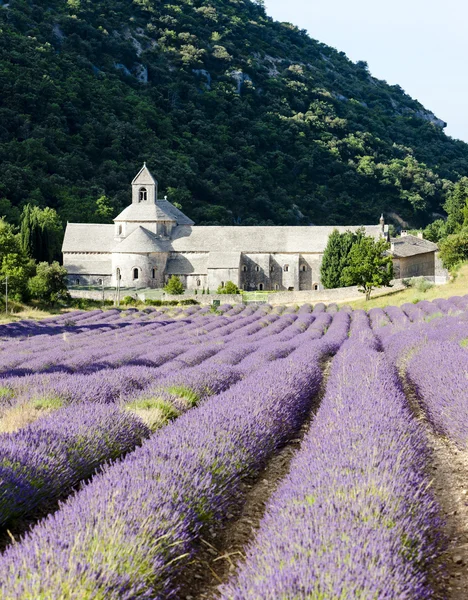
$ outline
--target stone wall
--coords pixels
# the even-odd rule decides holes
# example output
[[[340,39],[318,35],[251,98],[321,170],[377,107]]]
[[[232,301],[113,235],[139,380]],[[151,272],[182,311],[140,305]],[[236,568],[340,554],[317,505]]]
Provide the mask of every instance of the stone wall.
[[[435,252],[429,252],[427,253],[419,254],[412,256],[399,258],[399,278],[405,278],[416,277],[420,276],[433,277],[435,276]]]
[[[237,304],[243,302],[242,295],[238,294],[229,295],[229,294],[196,294],[173,295],[165,294],[162,301],[171,301],[176,300],[178,301],[192,299],[203,305],[211,305],[214,300],[219,300],[221,304]],[[144,299],[144,294],[139,294],[142,300]]]
[[[364,298],[364,294],[358,291],[358,286],[324,290],[315,290],[284,292],[280,292],[268,295],[267,302],[273,305],[284,304],[313,304],[321,302],[327,303],[334,302],[345,302]],[[405,289],[401,281],[393,281],[393,288],[381,288],[376,290],[372,293],[372,297],[376,297],[400,290]]]
[[[102,301],[103,297],[103,293],[102,290],[84,290],[70,289],[69,291],[72,298],[78,298],[93,300]],[[115,289],[104,289],[104,300],[110,300],[115,301],[115,296],[116,294]],[[121,299],[124,297],[121,293]]]

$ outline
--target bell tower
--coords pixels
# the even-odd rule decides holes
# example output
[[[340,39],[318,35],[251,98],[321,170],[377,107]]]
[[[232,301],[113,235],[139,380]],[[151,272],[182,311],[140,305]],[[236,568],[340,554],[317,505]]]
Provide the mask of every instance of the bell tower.
[[[158,184],[151,174],[145,163],[132,182],[132,204],[151,205],[157,202]]]

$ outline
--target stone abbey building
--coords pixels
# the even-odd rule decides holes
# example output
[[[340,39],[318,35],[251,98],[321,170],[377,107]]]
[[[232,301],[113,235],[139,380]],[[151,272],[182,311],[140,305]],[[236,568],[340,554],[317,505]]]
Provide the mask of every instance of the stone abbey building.
[[[208,290],[213,291],[229,280],[245,290],[275,290],[290,291],[322,289],[320,278],[320,266],[329,236],[335,228],[342,232],[359,227],[296,226],[198,226],[165,198],[159,200],[157,184],[145,164],[132,182],[132,203],[114,219],[114,225],[68,223],[63,244],[63,257],[71,285],[93,285],[116,286],[118,276],[122,288],[162,288],[171,275],[178,275],[187,290]],[[415,264],[434,265],[434,244],[419,239],[417,246],[418,259]],[[375,238],[388,237],[388,228],[382,218],[379,225],[365,226],[366,234]],[[407,261],[412,252],[405,243],[406,256],[399,262]],[[422,257],[425,249],[432,257]],[[412,273],[416,275],[431,275],[431,273]]]

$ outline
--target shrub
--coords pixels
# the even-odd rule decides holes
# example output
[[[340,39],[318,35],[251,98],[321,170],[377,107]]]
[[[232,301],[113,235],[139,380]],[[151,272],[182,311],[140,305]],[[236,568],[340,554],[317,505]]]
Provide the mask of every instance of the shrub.
[[[424,293],[430,289],[435,285],[431,282],[422,277],[415,277],[410,280],[411,286],[418,290],[420,292]]]
[[[32,297],[48,303],[55,304],[61,301],[68,300],[70,298],[67,287],[67,272],[65,268],[60,266],[58,262],[54,262],[50,265],[46,262],[42,262],[37,265],[36,275],[29,280],[28,285],[28,289]]]
[[[172,275],[164,289],[165,292],[172,295],[180,295],[184,293],[184,288],[182,283],[179,277],[175,275]]]
[[[219,286],[217,290],[217,294],[238,294],[241,292],[240,291],[236,284],[235,284],[231,281],[227,281],[224,286]]]
[[[146,299],[145,302],[146,305],[151,306],[157,306],[159,307],[163,305],[163,304],[162,300],[156,299]]]

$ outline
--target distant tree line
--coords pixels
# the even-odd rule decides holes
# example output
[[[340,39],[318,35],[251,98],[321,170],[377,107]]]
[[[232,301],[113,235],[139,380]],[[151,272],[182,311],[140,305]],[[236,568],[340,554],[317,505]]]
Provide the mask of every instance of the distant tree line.
[[[261,2],[222,0],[199,1],[185,0],[114,0],[33,2],[16,0],[4,2],[0,12],[0,159],[3,167],[0,182],[0,215],[18,226],[24,205],[55,208],[62,222],[108,222],[129,203],[129,182],[146,159],[160,180],[161,194],[167,193],[198,225],[236,225],[355,224],[376,222],[381,212],[393,211],[414,226],[425,226],[443,206],[454,183],[468,172],[468,145],[447,137],[439,126],[427,120],[424,107],[397,87],[371,77],[366,62],[353,63],[343,53],[310,38],[303,30],[268,18]],[[45,248],[42,226],[33,225],[34,254]]]
[[[463,177],[455,184],[448,194],[444,205],[444,209],[447,214],[447,219],[439,218],[426,227],[424,234],[425,238],[439,244],[441,260],[446,268],[452,268],[461,263],[468,260],[468,177]]]

